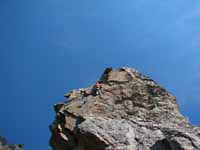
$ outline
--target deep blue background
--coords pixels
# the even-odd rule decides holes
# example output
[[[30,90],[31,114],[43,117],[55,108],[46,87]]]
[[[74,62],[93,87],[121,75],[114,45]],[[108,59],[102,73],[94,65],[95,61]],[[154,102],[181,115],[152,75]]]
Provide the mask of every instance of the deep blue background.
[[[170,91],[177,96],[181,111],[184,115],[188,116],[193,124],[200,124],[199,114],[200,98],[200,6],[199,0],[188,1],[176,0],[169,0],[167,1],[155,0],[150,1],[144,0],[56,0],[0,0],[0,134],[6,137],[13,143],[25,143],[25,150],[41,150],[50,149],[48,146],[49,135],[48,125],[54,120],[53,104],[63,100],[63,94],[68,91],[74,88],[86,87],[92,84],[99,78],[105,67],[131,66],[154,79]]]

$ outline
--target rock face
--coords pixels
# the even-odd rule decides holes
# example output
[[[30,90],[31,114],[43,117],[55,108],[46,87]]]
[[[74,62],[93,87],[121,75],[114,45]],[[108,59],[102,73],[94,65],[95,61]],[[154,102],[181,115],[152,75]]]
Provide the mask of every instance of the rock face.
[[[13,145],[9,144],[8,143],[6,139],[0,136],[0,150],[22,150],[23,146],[22,144],[17,145]]]
[[[186,118],[180,114],[176,99],[176,98],[156,83],[156,82],[133,69],[124,67],[117,69],[107,68],[99,80],[103,86],[100,91],[93,86],[84,89],[74,90],[69,93],[65,94],[67,101],[57,104],[54,106],[56,114],[55,120],[50,127],[52,135],[50,140],[50,144],[54,150],[200,150],[200,127],[191,126]]]

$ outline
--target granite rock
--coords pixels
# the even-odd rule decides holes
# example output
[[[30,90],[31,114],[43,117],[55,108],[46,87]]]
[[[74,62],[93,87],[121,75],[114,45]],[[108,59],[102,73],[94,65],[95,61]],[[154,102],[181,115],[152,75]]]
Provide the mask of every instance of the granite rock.
[[[93,86],[72,91],[64,95],[67,99],[67,100],[54,106],[56,114],[55,120],[50,126],[51,133],[50,144],[53,150],[200,150],[200,127],[192,126],[186,118],[180,113],[176,98],[153,80],[143,75],[134,69],[124,67],[116,69],[108,68],[107,67],[99,80],[103,86],[99,91]]]

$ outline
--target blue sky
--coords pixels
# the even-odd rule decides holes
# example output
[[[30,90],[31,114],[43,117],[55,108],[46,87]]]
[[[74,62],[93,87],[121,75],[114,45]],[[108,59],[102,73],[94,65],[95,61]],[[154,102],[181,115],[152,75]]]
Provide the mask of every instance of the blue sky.
[[[18,1],[10,0],[0,0],[0,77],[0,134],[6,137],[13,143],[25,143],[25,150],[40,150],[49,149],[48,142],[50,134],[47,126],[54,120],[53,104],[64,100],[63,94],[68,91],[75,88],[86,87],[92,84],[99,78],[105,67],[111,67],[127,66],[132,67],[149,76],[154,79],[171,92],[178,98],[179,105],[182,113],[187,116],[193,124],[200,124],[199,114],[200,98],[200,15],[200,2],[197,0],[190,1],[174,0],[163,1],[157,0],[150,1],[142,0],[101,0],[97,1],[91,0],[33,0],[22,0]]]

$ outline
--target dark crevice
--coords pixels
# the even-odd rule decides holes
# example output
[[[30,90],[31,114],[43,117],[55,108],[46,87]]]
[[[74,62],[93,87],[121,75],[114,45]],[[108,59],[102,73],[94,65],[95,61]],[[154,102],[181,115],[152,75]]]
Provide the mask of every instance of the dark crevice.
[[[170,144],[167,139],[162,139],[164,140],[160,140],[155,143],[150,149],[153,150],[173,150],[171,146],[170,145]]]

